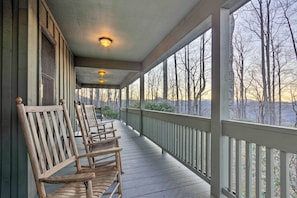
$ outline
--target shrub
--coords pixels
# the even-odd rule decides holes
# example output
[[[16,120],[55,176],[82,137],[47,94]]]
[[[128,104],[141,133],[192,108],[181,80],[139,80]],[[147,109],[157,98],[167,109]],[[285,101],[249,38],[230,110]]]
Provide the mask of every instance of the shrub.
[[[163,101],[165,102],[145,102],[145,109],[159,111],[170,112],[174,112],[175,108],[170,103]],[[135,103],[129,106],[132,108],[140,108],[140,103],[138,102],[136,103]]]
[[[170,103],[166,102],[146,102],[145,105],[145,109],[160,111],[169,112],[174,112],[174,105],[173,107]]]
[[[117,119],[118,117],[118,113],[112,109],[111,108],[110,106],[103,106],[102,109],[102,113],[104,117],[111,119]]]

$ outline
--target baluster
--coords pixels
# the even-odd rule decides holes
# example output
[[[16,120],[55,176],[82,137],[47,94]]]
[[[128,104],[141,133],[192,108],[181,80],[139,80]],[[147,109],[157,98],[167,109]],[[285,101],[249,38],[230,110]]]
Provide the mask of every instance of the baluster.
[[[262,197],[262,172],[261,174],[262,169],[261,167],[262,157],[263,155],[261,150],[262,146],[258,145],[256,145],[256,197],[258,198]]]
[[[246,142],[246,197],[249,198],[253,196],[251,196],[252,194],[252,144],[248,142]]]
[[[266,194],[265,194],[267,198],[270,197],[274,197],[274,175],[273,171],[274,167],[273,154],[273,150],[267,147],[266,148]]]
[[[234,155],[233,140],[232,138],[229,138],[229,182],[228,180],[229,185],[228,187],[230,192],[233,192],[233,181],[232,183],[233,177],[233,163]]]
[[[242,195],[242,157],[241,159],[242,155],[242,144],[241,140],[236,140],[236,195],[239,197],[243,196]]]
[[[281,198],[288,198],[289,196],[289,154],[285,152],[281,151],[280,154],[280,186]]]

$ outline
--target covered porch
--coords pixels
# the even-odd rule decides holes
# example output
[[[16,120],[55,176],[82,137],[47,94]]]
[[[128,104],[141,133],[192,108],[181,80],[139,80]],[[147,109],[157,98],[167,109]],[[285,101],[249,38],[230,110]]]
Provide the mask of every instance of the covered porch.
[[[73,1],[31,0],[5,0],[0,3],[0,72],[1,76],[0,83],[1,91],[0,118],[1,122],[0,135],[0,168],[1,172],[0,197],[36,197],[36,191],[31,169],[23,139],[18,123],[14,99],[20,95],[28,105],[38,105],[57,104],[60,98],[64,98],[67,103],[73,126],[75,126],[75,115],[73,105],[76,89],[89,88],[119,89],[118,110],[120,121],[116,121],[123,149],[122,160],[125,173],[123,177],[124,197],[232,197],[275,197],[288,198],[297,191],[296,182],[297,166],[289,166],[296,157],[297,128],[232,120],[230,114],[230,51],[232,19],[229,14],[244,5],[249,0],[188,0],[184,2],[178,0],[148,1],[133,0],[120,2],[112,0]],[[180,113],[156,111],[145,109],[145,74],[159,64],[166,64],[167,58],[211,28],[211,47],[209,95],[209,107],[208,117]],[[129,107],[131,92],[128,87],[139,79],[139,108]],[[111,37],[113,48],[98,47],[98,39],[106,36]],[[98,81],[98,76],[101,69],[107,74],[104,78],[104,84]],[[166,99],[168,86],[164,86],[163,93]]]

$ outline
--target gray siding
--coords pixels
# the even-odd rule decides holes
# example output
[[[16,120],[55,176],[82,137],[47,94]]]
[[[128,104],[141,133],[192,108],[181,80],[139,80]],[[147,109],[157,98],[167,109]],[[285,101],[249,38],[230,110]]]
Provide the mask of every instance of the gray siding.
[[[73,105],[75,86],[75,70],[73,64],[73,56],[71,51],[68,47],[63,35],[46,5],[43,1],[33,0],[3,0],[0,4],[0,103],[0,176],[0,197],[27,197],[32,197],[36,194],[30,166],[28,162],[27,154],[22,135],[18,125],[15,104],[15,97],[21,96],[25,104],[35,105],[40,103],[40,57],[41,31],[45,32],[55,43],[56,53],[56,66],[57,70],[56,81],[56,102],[58,103],[60,98],[66,99],[72,119],[74,114]]]
[[[27,28],[28,24],[27,17],[27,0],[18,0],[14,1],[10,0],[1,1],[0,15],[1,16],[0,47],[0,77],[1,92],[0,117],[1,123],[0,162],[1,176],[0,191],[1,189],[0,197],[23,197],[24,193],[27,193],[27,156],[23,139],[17,124],[15,103],[14,100],[17,95],[23,95],[24,99],[27,100],[27,73],[28,69],[27,64]]]

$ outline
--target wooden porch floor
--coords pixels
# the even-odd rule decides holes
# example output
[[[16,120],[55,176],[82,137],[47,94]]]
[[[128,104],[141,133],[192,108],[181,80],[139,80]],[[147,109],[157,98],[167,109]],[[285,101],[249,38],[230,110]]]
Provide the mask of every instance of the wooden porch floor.
[[[162,154],[161,149],[149,140],[132,130],[120,121],[116,120],[115,123],[115,127],[117,130],[117,135],[121,135],[120,146],[124,149],[121,153],[122,164],[124,173],[122,176],[123,192],[123,198],[211,198],[210,193],[210,185],[188,169],[168,154],[166,153]],[[85,153],[82,142],[81,137],[76,137],[77,145],[80,153]],[[63,169],[62,174],[70,174],[75,172],[74,165]],[[47,189],[50,192],[55,190],[58,186],[45,184]],[[61,173],[57,173],[58,176]]]
[[[141,136],[119,121],[115,121],[115,126],[117,129],[117,134],[121,136],[120,145],[123,149],[121,155],[124,174],[122,175],[123,189],[123,197],[128,198],[159,198],[163,197],[178,198],[210,198],[210,185],[173,158],[168,154],[162,154],[161,149],[146,138]]]

